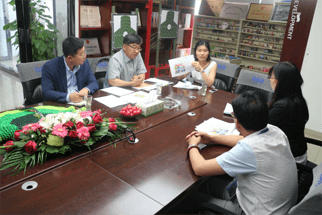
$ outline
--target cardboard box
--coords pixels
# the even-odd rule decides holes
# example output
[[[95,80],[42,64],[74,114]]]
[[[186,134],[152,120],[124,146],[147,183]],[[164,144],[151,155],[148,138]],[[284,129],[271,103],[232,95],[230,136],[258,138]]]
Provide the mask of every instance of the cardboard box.
[[[164,111],[164,101],[158,100],[158,98],[155,102],[147,104],[141,104],[143,103],[137,104],[136,105],[136,106],[142,109],[141,115],[145,116],[149,116],[159,112]]]

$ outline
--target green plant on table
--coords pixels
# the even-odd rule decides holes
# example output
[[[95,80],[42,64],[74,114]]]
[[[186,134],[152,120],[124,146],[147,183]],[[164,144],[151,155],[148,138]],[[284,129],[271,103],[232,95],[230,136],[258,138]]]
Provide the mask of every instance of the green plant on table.
[[[33,61],[38,61],[51,59],[55,58],[54,51],[53,51],[56,47],[56,40],[58,36],[59,31],[57,30],[55,25],[50,22],[51,16],[45,14],[46,10],[50,8],[42,4],[41,0],[30,0],[29,5],[31,9],[30,16],[30,28],[29,26],[30,31],[32,50]],[[10,42],[13,38],[14,40],[13,44],[18,50],[19,42],[17,27],[17,19],[3,26],[3,30],[8,30],[12,31],[16,30],[15,34],[6,40]],[[12,5],[14,11],[16,10],[15,5],[15,0],[11,0],[8,4]],[[20,58],[19,60],[16,62],[20,62]]]

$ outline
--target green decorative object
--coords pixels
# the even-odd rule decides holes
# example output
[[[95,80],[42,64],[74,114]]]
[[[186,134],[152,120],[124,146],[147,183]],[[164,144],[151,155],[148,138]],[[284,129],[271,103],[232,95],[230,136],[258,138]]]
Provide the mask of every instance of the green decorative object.
[[[117,28],[119,26],[121,27],[116,31],[114,33],[114,42],[113,49],[115,49],[122,48],[123,44],[123,39],[127,34],[132,33],[137,33],[131,26],[131,20],[130,16],[126,15],[122,15],[120,19],[120,23],[116,23],[116,21],[114,18],[114,27],[113,29]],[[112,16],[118,16],[116,15],[118,14],[114,15]],[[137,15],[133,15],[136,16],[137,18]],[[136,24],[137,26],[137,23]]]
[[[64,138],[58,137],[59,136],[49,135],[47,140],[47,144],[53,146],[63,146],[64,144]]]
[[[177,38],[177,34],[178,26],[176,22],[174,20],[176,11],[170,11],[162,10],[161,16],[161,20],[163,20],[162,17],[166,16],[166,20],[161,24],[160,25],[160,38]],[[176,21],[178,22],[177,19]]]
[[[42,3],[42,1],[38,0],[30,0],[29,6],[31,10],[30,19],[30,27],[29,25],[31,41],[33,61],[38,61],[47,60],[55,58],[54,51],[56,47],[56,40],[58,36],[59,31],[57,30],[55,25],[50,22],[51,16],[45,14],[45,10],[50,10],[46,5],[45,7],[46,2]],[[8,30],[12,31],[16,30],[15,34],[6,40],[9,42],[13,39],[15,40],[12,44],[18,47],[19,43],[17,27],[17,19],[3,26],[3,30]],[[15,5],[15,0],[11,0],[8,4],[12,6],[14,11],[16,10]],[[47,29],[44,27],[46,26],[42,23],[46,23]],[[18,59],[18,63],[21,61]]]
[[[32,123],[38,122],[39,118],[35,116],[35,113],[27,110],[15,110],[11,111],[7,111],[2,113],[0,113],[0,137],[1,141],[5,141],[13,138],[14,134],[15,131],[20,129],[25,125]],[[76,111],[75,107],[73,106],[66,108],[66,107],[44,106],[39,106],[34,108],[44,115],[51,114],[56,114],[60,112],[72,112]]]

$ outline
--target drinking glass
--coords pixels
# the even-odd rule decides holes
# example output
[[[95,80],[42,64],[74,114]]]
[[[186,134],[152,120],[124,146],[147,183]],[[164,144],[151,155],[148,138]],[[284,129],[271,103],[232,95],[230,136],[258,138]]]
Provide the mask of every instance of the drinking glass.
[[[88,95],[84,96],[86,110],[91,111],[92,101],[92,95]]]
[[[201,92],[202,96],[205,96],[207,91],[207,86],[204,82],[202,85],[202,94]]]

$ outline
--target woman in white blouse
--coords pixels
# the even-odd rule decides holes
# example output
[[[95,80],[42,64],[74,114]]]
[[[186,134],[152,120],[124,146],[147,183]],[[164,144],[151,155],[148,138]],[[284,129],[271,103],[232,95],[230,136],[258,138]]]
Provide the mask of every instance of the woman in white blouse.
[[[195,61],[190,64],[194,67],[194,70],[190,73],[183,75],[179,76],[178,79],[181,80],[189,75],[193,78],[194,82],[196,82],[200,84],[205,83],[209,87],[210,87],[214,84],[216,74],[217,66],[216,62],[210,60],[210,46],[208,42],[204,40],[199,40],[201,41],[198,41],[195,47],[194,53]]]

